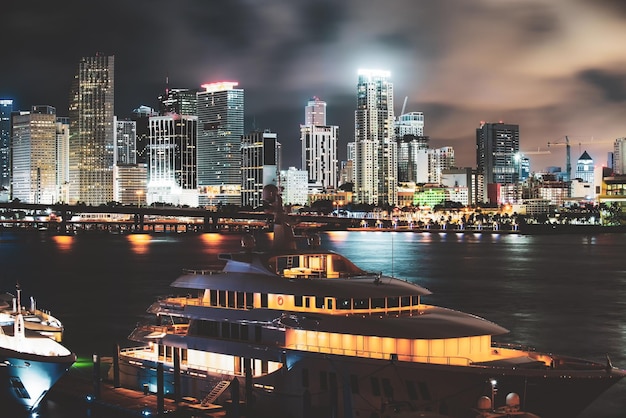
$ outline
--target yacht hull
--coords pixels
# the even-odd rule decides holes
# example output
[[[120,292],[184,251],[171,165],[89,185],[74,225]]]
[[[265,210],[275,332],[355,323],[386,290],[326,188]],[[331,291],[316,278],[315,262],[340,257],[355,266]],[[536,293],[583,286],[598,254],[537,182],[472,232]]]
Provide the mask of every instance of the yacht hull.
[[[0,392],[3,398],[8,399],[17,406],[30,411],[35,411],[49,390],[70,368],[76,359],[74,354],[63,356],[46,356],[23,353],[5,348],[0,348]]]
[[[219,381],[238,379],[240,400],[248,399],[246,386],[252,390],[252,400],[255,416],[283,416],[307,418],[314,416],[334,416],[339,418],[370,417],[383,417],[386,405],[399,404],[408,405],[412,410],[435,412],[446,416],[462,418],[476,416],[475,408],[481,396],[494,396],[495,405],[504,405],[507,394],[515,391],[522,399],[522,409],[545,418],[575,417],[605,391],[623,377],[623,372],[596,364],[591,369],[571,370],[543,368],[532,369],[476,366],[453,366],[399,361],[395,359],[375,359],[285,350],[278,354],[282,365],[278,370],[246,381],[245,373],[233,374],[195,370],[182,366],[180,376],[180,395],[203,399]],[[140,388],[146,383],[154,393],[158,390],[155,362],[120,355],[120,371],[123,386]],[[173,382],[177,381],[172,364],[165,363],[164,394],[176,393]],[[229,399],[232,395],[227,389],[222,396]],[[492,387],[493,380],[498,382]]]

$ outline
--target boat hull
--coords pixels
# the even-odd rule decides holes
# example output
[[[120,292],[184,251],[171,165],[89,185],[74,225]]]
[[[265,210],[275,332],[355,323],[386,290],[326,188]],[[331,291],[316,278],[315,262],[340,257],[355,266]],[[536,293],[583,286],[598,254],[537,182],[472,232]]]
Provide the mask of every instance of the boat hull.
[[[476,416],[475,407],[480,396],[492,396],[492,381],[496,380],[494,395],[495,405],[504,405],[507,394],[515,391],[522,399],[522,409],[545,418],[575,417],[599,396],[623,377],[623,372],[613,369],[604,369],[600,366],[592,370],[559,370],[547,368],[537,369],[439,365],[399,361],[395,359],[376,359],[301,352],[286,350],[282,356],[283,367],[272,373],[253,378],[248,383],[242,374],[236,376],[225,373],[198,372],[181,366],[180,395],[203,399],[217,382],[238,378],[241,400],[247,399],[245,387],[252,388],[255,416],[281,416],[274,406],[280,402],[284,416],[307,418],[311,416],[362,417],[381,417],[386,404],[403,403],[418,411],[436,412],[445,416],[463,418]],[[136,359],[120,355],[120,374],[123,378],[122,385],[139,389],[147,383],[153,392],[158,391],[155,363],[143,360],[143,365]],[[165,364],[163,393],[171,395],[175,390],[173,384],[176,380],[172,364]],[[231,395],[227,390],[223,395],[228,399]]]
[[[22,353],[4,348],[0,348],[0,392],[3,398],[9,399],[17,406],[30,411],[35,411],[52,386],[68,371],[76,359],[74,354],[63,356],[46,356]]]

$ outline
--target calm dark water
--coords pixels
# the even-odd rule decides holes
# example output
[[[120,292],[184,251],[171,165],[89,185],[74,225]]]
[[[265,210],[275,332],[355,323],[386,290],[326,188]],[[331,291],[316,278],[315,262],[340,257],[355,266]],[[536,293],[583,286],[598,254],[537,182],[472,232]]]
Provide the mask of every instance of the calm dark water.
[[[364,269],[382,272],[419,283],[433,292],[424,302],[469,312],[487,318],[509,329],[509,334],[499,337],[498,341],[528,344],[538,349],[603,361],[608,352],[615,367],[626,367],[626,234],[568,235],[443,234],[371,232],[350,231],[322,233],[322,246],[344,254]],[[169,285],[184,268],[208,268],[218,266],[217,253],[239,249],[239,236],[211,234],[113,235],[106,234],[57,237],[35,233],[19,234],[3,231],[0,235],[0,289],[12,291],[19,280],[25,298],[35,297],[39,307],[51,310],[66,325],[64,344],[82,357],[89,357],[94,353],[111,356],[116,345],[130,345],[126,339],[136,322],[143,318],[147,308],[157,296],[174,293]],[[626,417],[626,382],[622,381],[608,391],[583,413],[580,418],[609,418]],[[49,400],[42,407],[40,418],[83,417],[119,417],[119,412],[85,411],[85,407]]]

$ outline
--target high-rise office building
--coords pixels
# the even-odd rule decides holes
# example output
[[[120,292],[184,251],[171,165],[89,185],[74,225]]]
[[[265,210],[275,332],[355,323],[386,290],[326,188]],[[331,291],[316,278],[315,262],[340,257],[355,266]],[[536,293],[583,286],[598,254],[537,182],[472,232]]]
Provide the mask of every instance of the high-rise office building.
[[[395,205],[397,201],[397,147],[394,131],[393,88],[388,71],[374,70],[359,70],[358,74],[357,95],[357,108],[355,112],[355,135],[354,198],[356,203],[377,204],[388,204]]]
[[[56,177],[56,184],[58,192],[58,201],[66,204],[69,200],[69,147],[69,117],[57,117],[56,122]]]
[[[336,189],[338,184],[338,172],[337,149],[338,127],[325,125],[326,119],[326,103],[318,98],[314,98],[308,102],[305,111],[305,124],[300,126],[301,152],[301,160],[302,168],[308,172],[308,176],[309,182],[314,183],[327,190],[332,189]]]
[[[443,147],[436,149],[421,149],[417,151],[415,163],[415,180],[409,180],[419,184],[422,183],[441,184],[441,177],[442,171],[454,167],[455,161],[454,151],[452,147]]]
[[[149,130],[148,128],[149,118],[153,116],[157,116],[158,114],[155,110],[145,105],[142,105],[133,110],[131,120],[135,121],[136,125],[136,163],[141,164],[147,164],[148,160],[149,136]]]
[[[283,203],[287,205],[306,205],[308,202],[308,174],[306,170],[300,170],[294,167],[289,167],[289,170],[280,170],[280,184],[281,186]]]
[[[149,119],[149,136],[150,140],[149,151],[147,203],[162,202],[174,204],[187,204],[191,206],[197,206],[197,188],[196,153],[197,117],[190,115],[180,115],[171,113],[164,116],[154,116]]]
[[[519,162],[517,157],[520,142],[519,125],[513,124],[481,122],[480,126],[476,130],[476,148],[477,174],[483,177],[482,190],[476,190],[477,202],[502,203],[499,194],[499,185],[514,184],[519,181]]]
[[[200,206],[223,204],[241,205],[241,139],[244,133],[244,89],[237,89],[238,82],[218,82],[203,85],[204,90],[198,92],[197,97],[198,128],[197,147],[197,152],[199,199]]]
[[[11,186],[11,157],[10,153],[11,145],[11,115],[13,111],[13,100],[9,99],[0,99],[0,197],[5,196],[8,198]]]
[[[612,163],[615,174],[626,174],[626,137],[622,137],[616,139],[614,143],[614,149],[612,157]]]
[[[57,137],[56,116],[56,109],[51,106],[32,106],[31,111],[25,111],[14,114],[12,118],[13,133],[12,140],[12,165],[13,197],[27,203],[39,203],[50,204],[58,202],[56,148]]]
[[[136,141],[137,135],[136,122],[131,120],[119,120],[114,116],[115,121],[114,162],[115,165],[130,164],[136,164]]]
[[[304,125],[312,126],[310,125],[325,126],[326,124],[326,109],[327,105],[325,101],[323,101],[317,97],[312,97],[308,102],[305,108],[305,120]]]
[[[594,161],[586,151],[584,151],[577,161],[576,167],[575,178],[579,178],[584,182],[591,184],[593,190],[594,178]]]
[[[279,157],[279,148],[277,140],[277,134],[267,131],[262,132],[256,131],[243,136],[241,147],[241,170],[242,176],[241,183],[242,187],[241,192],[241,206],[247,206],[256,208],[262,205],[262,195],[263,187],[268,184],[278,185],[279,181],[278,161]]]
[[[97,55],[92,57],[83,57],[80,61],[72,86],[69,114],[70,124],[70,204],[78,201],[93,205],[105,204],[114,200],[113,185],[114,123],[114,56]]]
[[[167,88],[165,93],[158,98],[159,104],[159,115],[164,116],[170,113],[175,113],[181,115],[190,115],[197,116],[197,95],[198,89]]]

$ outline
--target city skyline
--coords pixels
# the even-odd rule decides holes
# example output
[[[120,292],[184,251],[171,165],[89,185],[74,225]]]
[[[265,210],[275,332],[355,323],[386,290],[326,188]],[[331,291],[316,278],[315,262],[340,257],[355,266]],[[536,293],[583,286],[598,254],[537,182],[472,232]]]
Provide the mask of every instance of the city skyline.
[[[425,113],[425,134],[431,137],[431,147],[453,146],[458,166],[475,166],[475,131],[481,121],[519,124],[521,151],[547,150],[547,144],[562,142],[568,134],[574,161],[586,150],[597,164],[605,164],[614,139],[626,135],[626,52],[618,40],[626,36],[626,9],[620,1],[503,1],[443,2],[395,1],[392,6],[376,1],[333,1],[256,3],[181,1],[174,7],[162,1],[128,3],[115,0],[96,12],[73,1],[54,4],[39,1],[28,5],[12,3],[3,8],[6,22],[3,50],[8,58],[0,69],[0,97],[14,99],[15,110],[28,110],[33,105],[56,106],[59,117],[67,115],[69,90],[79,57],[99,54],[116,56],[115,115],[130,119],[132,110],[143,104],[154,108],[168,81],[171,88],[196,88],[207,82],[235,79],[246,92],[245,112],[246,129],[271,129],[283,146],[285,166],[300,166],[299,128],[303,121],[302,107],[314,95],[327,102],[327,123],[339,126],[339,159],[345,159],[346,144],[352,140],[358,68],[378,68],[390,71],[395,93],[395,112],[397,117],[407,96],[406,112],[417,111]],[[565,167],[565,147],[552,147],[547,155],[530,155],[532,171],[540,171],[549,165]]]

